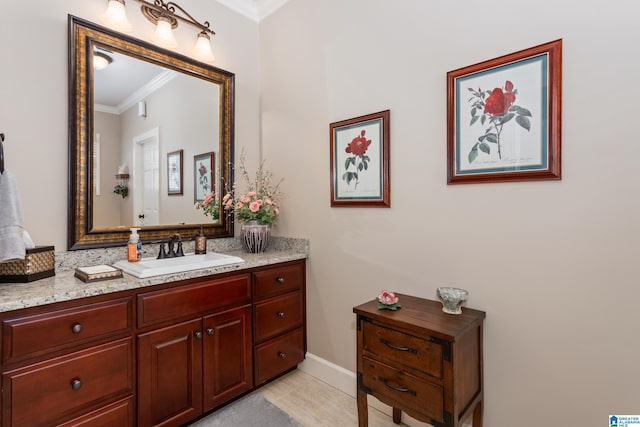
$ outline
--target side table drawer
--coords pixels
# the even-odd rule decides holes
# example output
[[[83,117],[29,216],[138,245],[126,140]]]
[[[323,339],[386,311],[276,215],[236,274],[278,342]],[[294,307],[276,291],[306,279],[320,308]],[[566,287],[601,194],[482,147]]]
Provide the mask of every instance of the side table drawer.
[[[133,392],[132,338],[127,338],[61,357],[4,373],[2,377],[4,391],[3,402],[3,426],[40,426],[49,425],[62,418],[66,417],[87,406],[96,405],[108,399]]]
[[[381,326],[365,321],[363,324],[363,344],[364,350],[386,360],[399,363],[439,379],[443,377],[443,360],[442,345],[433,343],[426,339],[409,335],[405,333]]]
[[[51,311],[39,314],[9,319],[2,322],[3,334],[3,346],[2,359],[4,363],[42,354],[111,335],[128,331],[132,326],[131,298],[124,298],[119,300],[73,308]]]
[[[304,344],[302,328],[278,338],[255,348],[255,368],[256,386],[279,374],[291,369],[304,360]]]
[[[370,390],[370,393],[389,405],[396,407],[401,407],[408,411],[420,414],[424,417],[440,423],[444,423],[444,391],[442,386],[427,381],[403,371],[394,368],[375,360],[363,357],[362,385]]]
[[[261,341],[275,336],[286,331],[302,325],[303,307],[302,292],[298,291],[281,297],[270,299],[264,302],[256,304],[254,308],[254,337],[255,341]]]

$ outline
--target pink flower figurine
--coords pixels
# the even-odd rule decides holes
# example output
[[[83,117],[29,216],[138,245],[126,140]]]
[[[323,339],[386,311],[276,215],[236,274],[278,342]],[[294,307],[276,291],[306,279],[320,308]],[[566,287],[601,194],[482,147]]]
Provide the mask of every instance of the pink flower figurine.
[[[393,292],[389,292],[385,290],[384,289],[378,297],[378,300],[382,303],[386,305],[392,305],[397,303],[399,299]]]

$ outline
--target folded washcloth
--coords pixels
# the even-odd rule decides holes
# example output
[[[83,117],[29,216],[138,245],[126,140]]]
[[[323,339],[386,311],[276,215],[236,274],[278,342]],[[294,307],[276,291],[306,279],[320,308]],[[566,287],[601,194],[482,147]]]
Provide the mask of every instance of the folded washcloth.
[[[22,223],[22,212],[17,185],[15,178],[9,171],[5,170],[0,176],[0,262],[8,261],[14,259],[24,259],[26,253],[25,249],[24,230]]]

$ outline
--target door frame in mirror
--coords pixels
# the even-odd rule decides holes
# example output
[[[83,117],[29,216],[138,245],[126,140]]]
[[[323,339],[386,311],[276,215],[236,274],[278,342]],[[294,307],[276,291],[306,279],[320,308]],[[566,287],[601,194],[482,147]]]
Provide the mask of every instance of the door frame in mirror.
[[[93,228],[93,213],[91,149],[94,123],[93,112],[93,71],[91,54],[94,43],[149,62],[209,81],[220,86],[220,107],[219,152],[221,181],[229,188],[233,187],[233,174],[232,170],[234,147],[234,74],[140,40],[117,32],[69,14],[68,20],[69,42],[69,193],[68,220],[68,250],[74,250],[127,245],[130,227]],[[180,233],[183,239],[194,239],[201,229],[208,238],[233,237],[233,215],[221,215],[218,223],[158,225],[160,226],[143,226],[139,232],[142,242],[151,242],[165,240],[175,233]]]

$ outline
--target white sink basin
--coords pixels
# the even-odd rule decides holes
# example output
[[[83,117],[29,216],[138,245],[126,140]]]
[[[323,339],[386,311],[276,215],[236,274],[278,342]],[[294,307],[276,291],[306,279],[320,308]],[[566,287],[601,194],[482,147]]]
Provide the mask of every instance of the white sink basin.
[[[161,275],[179,273],[194,270],[234,264],[245,263],[243,259],[238,257],[216,253],[209,253],[201,255],[197,255],[190,253],[182,257],[166,258],[162,259],[150,258],[144,258],[137,262],[129,262],[125,260],[116,262],[113,266],[120,269],[124,272],[139,278],[146,278]]]

